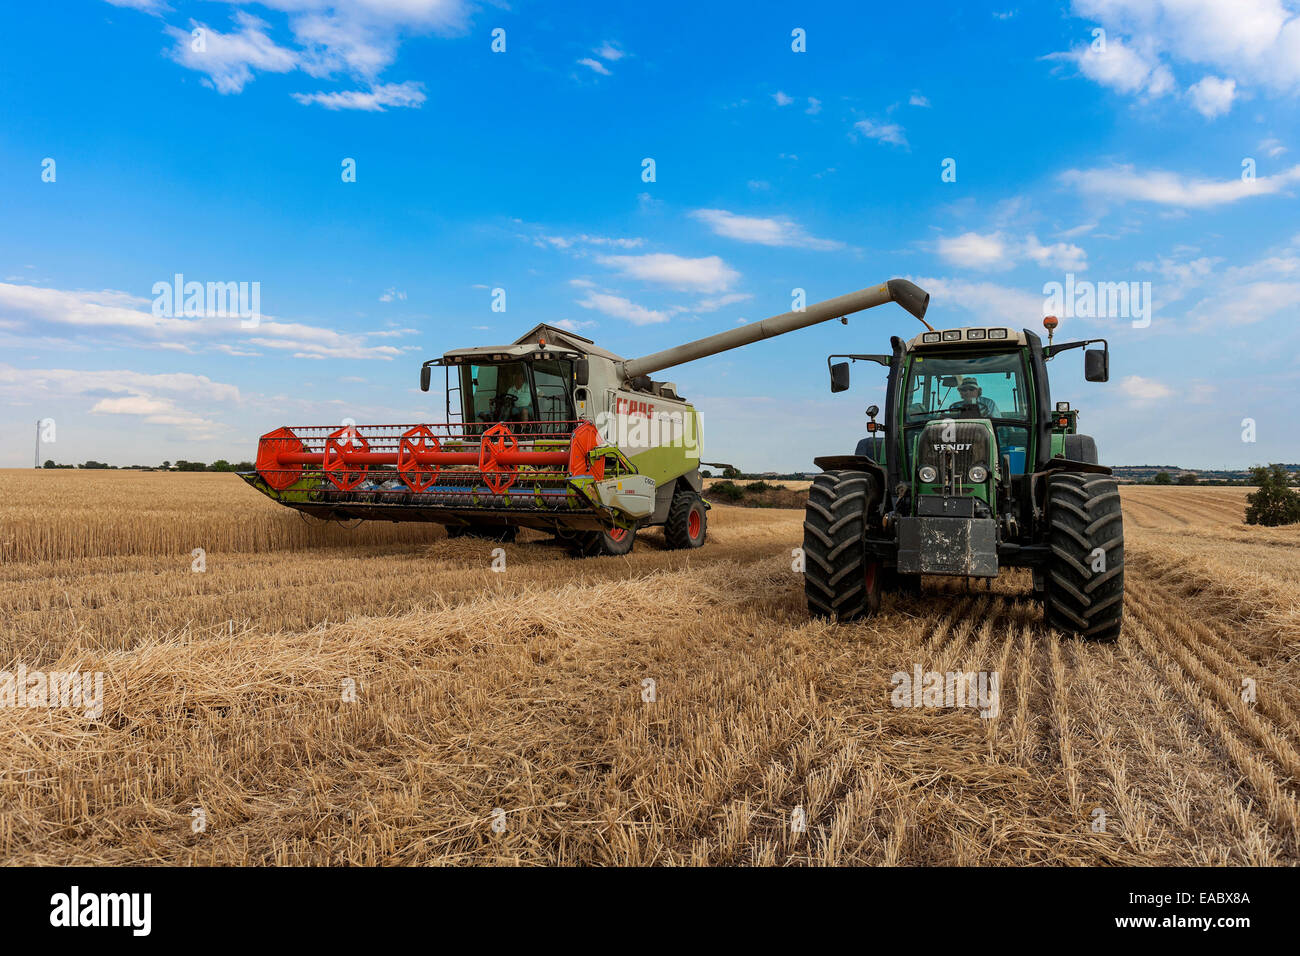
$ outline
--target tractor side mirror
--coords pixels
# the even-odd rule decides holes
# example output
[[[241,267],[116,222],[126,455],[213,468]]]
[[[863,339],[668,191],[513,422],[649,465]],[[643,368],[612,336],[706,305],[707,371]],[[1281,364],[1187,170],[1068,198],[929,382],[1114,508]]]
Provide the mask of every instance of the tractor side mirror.
[[[585,358],[581,358],[574,361],[574,372],[575,384],[579,386],[587,386],[589,383],[589,377],[590,373],[589,360]]]
[[[1085,379],[1090,382],[1108,382],[1109,376],[1108,349],[1090,349],[1085,351]]]
[[[850,385],[850,368],[849,363],[845,362],[833,364],[830,369],[831,375],[831,389],[832,393],[838,393],[849,389]]]
[[[420,389],[425,392],[429,391],[431,382],[431,368],[428,364],[421,367],[420,384]]]

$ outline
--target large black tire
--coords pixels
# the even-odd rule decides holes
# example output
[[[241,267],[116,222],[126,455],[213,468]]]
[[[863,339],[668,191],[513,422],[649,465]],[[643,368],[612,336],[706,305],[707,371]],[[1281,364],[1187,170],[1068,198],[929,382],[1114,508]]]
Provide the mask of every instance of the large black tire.
[[[699,494],[692,490],[679,486],[673,496],[664,526],[664,536],[668,547],[673,549],[698,548],[704,544],[707,528],[707,510],[703,501]]]
[[[815,478],[809,492],[804,525],[805,593],[810,614],[842,622],[870,616],[879,610],[883,573],[880,562],[867,562],[864,544],[868,508],[876,502],[880,493],[874,477],[865,471],[827,471]]]
[[[495,542],[508,543],[515,541],[518,531],[517,525],[500,525],[472,524],[470,525],[450,525],[446,526],[448,538],[473,537]]]
[[[615,529],[608,531],[601,531],[580,533],[572,541],[571,548],[574,554],[580,557],[615,556],[628,554],[633,549],[636,533],[634,529]]]
[[[1085,473],[1061,472],[1049,475],[1047,511],[1051,557],[1045,576],[1044,609],[1047,623],[1058,630],[1096,641],[1114,641],[1119,637],[1122,625],[1124,589],[1124,547],[1121,503],[1117,483],[1109,476]],[[1104,557],[1104,566],[1099,559],[1098,549]]]

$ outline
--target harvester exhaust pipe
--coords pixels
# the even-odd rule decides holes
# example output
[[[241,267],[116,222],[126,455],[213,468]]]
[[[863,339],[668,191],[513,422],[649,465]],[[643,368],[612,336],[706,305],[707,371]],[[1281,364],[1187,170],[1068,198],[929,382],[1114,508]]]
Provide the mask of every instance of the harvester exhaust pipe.
[[[807,306],[803,311],[789,312],[621,363],[621,372],[627,380],[768,338],[868,309],[892,301],[897,303],[915,317],[923,321],[930,298],[929,294],[908,280],[892,279],[884,283]]]

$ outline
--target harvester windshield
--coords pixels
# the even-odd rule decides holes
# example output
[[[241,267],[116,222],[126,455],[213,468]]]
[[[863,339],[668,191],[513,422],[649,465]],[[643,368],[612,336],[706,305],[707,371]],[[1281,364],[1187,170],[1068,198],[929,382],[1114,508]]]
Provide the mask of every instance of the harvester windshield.
[[[459,367],[463,419],[467,422],[489,423],[502,422],[567,422],[573,419],[568,382],[568,363],[555,360],[537,360],[486,364],[464,365]]]

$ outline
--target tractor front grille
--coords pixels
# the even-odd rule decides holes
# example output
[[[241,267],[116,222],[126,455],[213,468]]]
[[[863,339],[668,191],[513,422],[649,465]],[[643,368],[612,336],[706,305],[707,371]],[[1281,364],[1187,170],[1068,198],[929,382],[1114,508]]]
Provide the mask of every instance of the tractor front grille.
[[[994,463],[988,430],[981,421],[939,420],[928,424],[919,436],[915,464],[917,469],[926,465],[933,466],[939,474],[938,483],[947,485],[954,478],[956,483],[964,483],[972,465],[981,464],[992,471]]]

